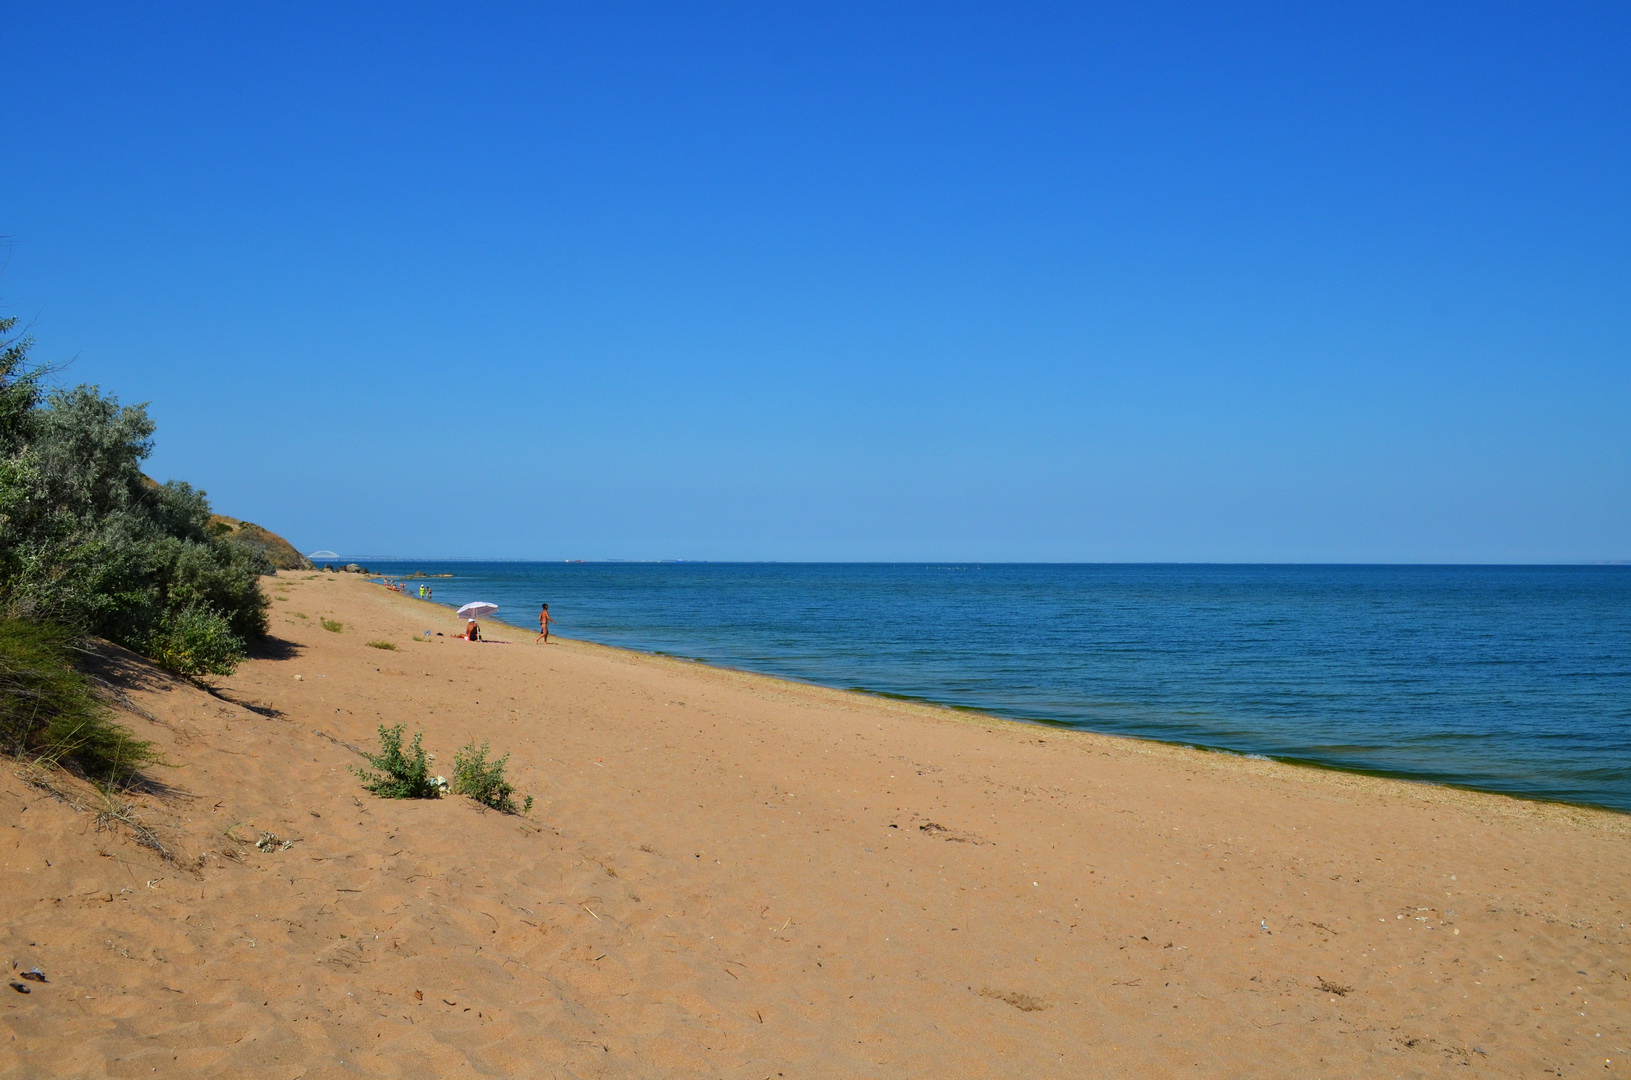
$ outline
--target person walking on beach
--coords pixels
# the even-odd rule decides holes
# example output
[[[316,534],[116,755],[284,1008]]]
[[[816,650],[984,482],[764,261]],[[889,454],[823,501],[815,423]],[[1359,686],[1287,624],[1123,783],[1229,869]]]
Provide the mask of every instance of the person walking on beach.
[[[542,642],[548,645],[549,631],[549,625],[552,621],[552,617],[549,612],[547,603],[543,603],[539,617],[540,630],[540,634],[534,643]]]

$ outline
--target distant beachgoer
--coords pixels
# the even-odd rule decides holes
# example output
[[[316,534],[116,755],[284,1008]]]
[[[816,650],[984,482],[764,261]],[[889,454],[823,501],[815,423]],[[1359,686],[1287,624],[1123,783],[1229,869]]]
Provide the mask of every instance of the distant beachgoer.
[[[547,603],[543,603],[539,618],[540,630],[540,634],[534,643],[542,642],[548,645],[549,631],[549,624],[553,621],[549,611]]]
[[[464,636],[466,640],[474,642],[481,640],[480,628],[478,623],[473,619],[469,619],[466,632]]]

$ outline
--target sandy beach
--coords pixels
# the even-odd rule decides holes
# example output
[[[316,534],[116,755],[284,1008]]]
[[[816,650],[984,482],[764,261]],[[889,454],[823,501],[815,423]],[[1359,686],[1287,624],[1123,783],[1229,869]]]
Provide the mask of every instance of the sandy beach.
[[[569,641],[539,647],[530,632],[489,624],[490,644],[465,643],[450,612],[347,575],[286,572],[271,580],[273,646],[208,693],[109,645],[102,667],[124,696],[122,719],[164,751],[151,788],[118,800],[7,768],[0,777],[0,813],[10,834],[0,861],[0,931],[13,989],[1,988],[0,1076],[337,1077],[1342,1077],[1631,1075],[1631,817],[1002,721]],[[534,806],[527,816],[502,815],[462,798],[392,802],[369,795],[351,771],[383,722],[418,730],[444,770],[461,744],[489,741]]]

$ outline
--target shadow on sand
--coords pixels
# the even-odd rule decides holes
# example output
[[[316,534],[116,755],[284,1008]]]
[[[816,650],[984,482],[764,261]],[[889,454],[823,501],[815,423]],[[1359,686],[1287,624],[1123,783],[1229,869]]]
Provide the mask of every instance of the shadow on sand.
[[[252,644],[248,651],[249,657],[255,659],[278,660],[287,660],[297,658],[302,652],[304,647],[294,642],[271,635],[267,636]]]

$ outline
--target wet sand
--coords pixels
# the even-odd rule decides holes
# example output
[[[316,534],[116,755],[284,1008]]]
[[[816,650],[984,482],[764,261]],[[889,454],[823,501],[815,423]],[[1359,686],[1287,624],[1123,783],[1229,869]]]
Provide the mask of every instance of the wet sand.
[[[412,639],[425,628],[457,633],[450,613],[352,577],[284,572],[272,581],[274,649],[207,693],[109,647],[108,674],[124,688],[127,722],[165,752],[151,791],[112,801],[68,784],[55,796],[10,767],[0,775],[0,933],[11,974],[38,965],[49,981],[0,991],[0,1076],[334,1077],[1317,1077],[1622,1075],[1631,1069],[1631,818],[1001,721],[572,642],[534,646],[533,633],[488,625],[506,644]],[[350,771],[382,722],[419,730],[445,772],[460,744],[489,740],[534,808],[524,818],[493,812],[462,798],[394,803],[368,795]]]

